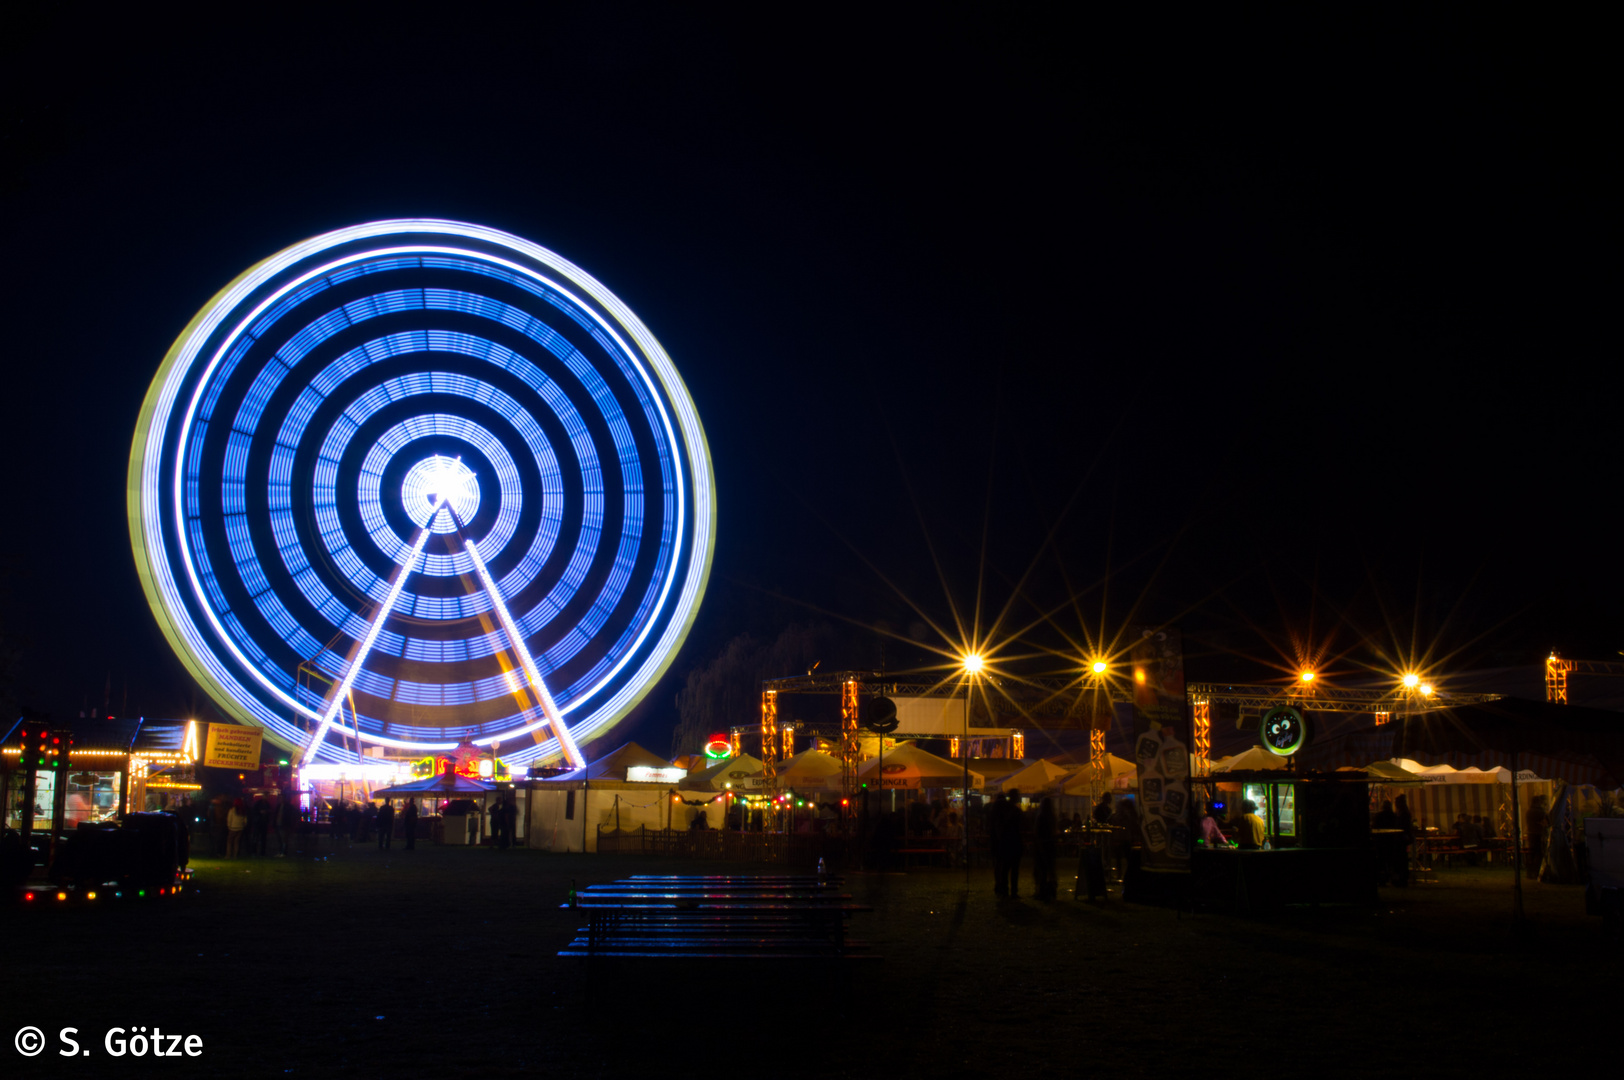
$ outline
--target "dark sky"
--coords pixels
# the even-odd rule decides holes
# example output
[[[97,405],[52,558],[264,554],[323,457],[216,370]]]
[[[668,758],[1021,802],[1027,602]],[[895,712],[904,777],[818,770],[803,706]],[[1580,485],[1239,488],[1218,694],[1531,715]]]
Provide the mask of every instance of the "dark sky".
[[[1535,662],[1548,649],[1604,659],[1619,650],[1617,347],[1608,251],[1618,235],[1608,36],[1588,12],[1172,14],[1127,26],[1080,15],[937,6],[900,14],[825,6],[685,15],[668,5],[601,4],[514,14],[456,6],[299,15],[219,9],[206,22],[66,8],[7,15],[0,48],[4,109],[6,420],[12,479],[2,630],[23,640],[13,693],[37,707],[73,713],[111,688],[114,712],[187,712],[196,692],[157,631],[135,576],[125,519],[124,475],[137,409],[158,362],[193,312],[245,266],[300,239],[358,221],[414,215],[474,220],[536,240],[588,269],[639,312],[676,360],[705,420],[719,485],[720,539],[707,604],[682,656],[627,731],[663,749],[681,676],[741,631],[767,636],[817,610],[902,631],[920,620],[858,557],[871,561],[935,619],[972,600],[984,556],[987,605],[1000,607],[1032,565],[1015,605],[1026,616],[1110,575],[1109,597],[1094,589],[1029,636],[1051,646],[1101,621],[1177,619],[1187,630],[1192,676],[1244,677],[1306,635],[1351,671],[1412,645],[1448,669]],[[850,659],[876,650],[854,629]]]

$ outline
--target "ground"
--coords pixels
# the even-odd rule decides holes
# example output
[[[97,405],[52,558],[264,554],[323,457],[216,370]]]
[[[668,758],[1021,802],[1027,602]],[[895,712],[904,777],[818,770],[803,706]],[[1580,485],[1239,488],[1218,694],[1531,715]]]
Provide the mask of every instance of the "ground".
[[[1125,905],[995,899],[988,871],[965,877],[943,870],[847,878],[847,889],[876,909],[854,919],[853,936],[873,942],[883,961],[837,968],[745,962],[703,967],[667,962],[591,967],[555,956],[584,920],[559,907],[570,887],[649,872],[741,871],[737,866],[429,846],[386,854],[361,844],[317,859],[195,860],[197,896],[66,910],[4,909],[3,1001],[8,1033],[30,1023],[49,1033],[47,1051],[30,1060],[5,1047],[7,1076],[96,1075],[119,1066],[155,1075],[432,1077],[447,1076],[1086,1076],[1192,1070],[1215,1076],[1503,1073],[1610,1059],[1598,1033],[1617,1030],[1620,955],[1604,946],[1601,921],[1585,916],[1578,888],[1529,884],[1530,937],[1511,933],[1509,872],[1491,869],[1444,871],[1439,885],[1383,892],[1378,908],[1294,909],[1266,921]],[[201,1059],[112,1060],[101,1043],[106,1029],[141,1025],[203,1038]],[[66,1025],[91,1056],[60,1057],[56,1031]]]

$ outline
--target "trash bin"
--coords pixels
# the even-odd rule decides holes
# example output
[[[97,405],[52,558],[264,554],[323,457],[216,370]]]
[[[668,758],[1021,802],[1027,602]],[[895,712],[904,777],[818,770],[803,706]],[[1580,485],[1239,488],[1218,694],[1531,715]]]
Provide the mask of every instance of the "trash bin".
[[[448,814],[443,817],[443,829],[441,842],[448,845],[468,846],[468,821],[470,815],[462,814]]]

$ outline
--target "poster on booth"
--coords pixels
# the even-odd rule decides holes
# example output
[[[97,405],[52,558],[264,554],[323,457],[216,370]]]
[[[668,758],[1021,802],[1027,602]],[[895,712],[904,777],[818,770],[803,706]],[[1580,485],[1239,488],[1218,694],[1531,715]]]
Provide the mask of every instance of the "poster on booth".
[[[1178,629],[1161,627],[1138,629],[1131,654],[1133,669],[1133,754],[1138,772],[1142,855],[1141,866],[1148,871],[1189,872],[1193,839],[1189,821],[1189,753],[1181,640]]]
[[[203,763],[206,767],[245,770],[258,770],[262,743],[262,729],[225,724],[209,723]]]

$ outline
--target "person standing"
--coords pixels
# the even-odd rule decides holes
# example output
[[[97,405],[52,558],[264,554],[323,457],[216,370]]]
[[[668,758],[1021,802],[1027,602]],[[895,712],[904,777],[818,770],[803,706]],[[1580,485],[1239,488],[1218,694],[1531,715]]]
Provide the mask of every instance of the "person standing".
[[[277,805],[275,815],[276,834],[279,847],[279,857],[286,857],[289,851],[290,841],[297,828],[298,818],[292,797],[284,793],[280,798]]]
[[[497,849],[504,850],[509,846],[505,830],[506,821],[505,812],[505,796],[499,796],[498,804],[490,810],[490,830]]]
[[[992,800],[985,816],[994,870],[994,890],[997,897],[1009,896],[1009,864],[1005,849],[1006,835],[1005,819],[1009,811],[1007,797],[999,792]]]
[[[1119,882],[1126,882],[1131,853],[1139,838],[1139,818],[1134,798],[1125,795],[1115,805],[1110,817],[1112,852]]]
[[[232,804],[227,817],[228,840],[227,849],[227,858],[237,858],[241,852],[243,837],[248,825],[248,816],[242,800],[238,798]]]
[[[377,814],[376,823],[379,850],[391,850],[394,832],[395,811],[391,802],[386,801]]]
[[[329,828],[334,850],[338,848],[339,842],[345,834],[346,813],[344,800],[339,799],[332,806],[329,812]]]
[[[230,809],[230,802],[223,796],[218,796],[211,802],[208,815],[212,855],[216,858],[228,857],[228,820]]]
[[[1527,850],[1527,858],[1524,869],[1526,878],[1533,879],[1538,878],[1545,853],[1545,837],[1548,821],[1544,795],[1536,795],[1531,799],[1529,807],[1525,814],[1525,842]]]
[[[1058,824],[1052,797],[1044,797],[1039,804],[1034,831],[1034,854],[1033,871],[1034,893],[1039,900],[1057,900],[1058,886],[1056,863],[1058,844]]]
[[[503,804],[504,824],[504,833],[510,846],[516,846],[517,842],[516,834],[518,813],[516,796],[511,795],[504,798]]]
[[[251,856],[264,857],[267,853],[267,848],[270,817],[269,805],[263,796],[256,795],[249,812],[249,852]]]
[[[1229,846],[1229,841],[1222,831],[1219,823],[1208,805],[1202,804],[1197,811],[1199,820],[1202,845],[1210,849]]]
[[[1259,849],[1268,841],[1267,824],[1258,813],[1258,807],[1253,800],[1247,799],[1242,802],[1241,807],[1243,815],[1239,824],[1237,841],[1240,848]]]
[[[1008,875],[1008,889],[1011,898],[1019,898],[1019,867],[1024,851],[1025,816],[1021,808],[1018,789],[1012,789],[1008,794],[1003,820],[1003,840],[1002,844]]]
[[[1415,838],[1414,819],[1408,803],[1407,795],[1399,794],[1394,798],[1394,807],[1397,820],[1397,826],[1402,832],[1402,857],[1397,860],[1395,867],[1397,876],[1396,884],[1401,887],[1407,887],[1410,868],[1410,847]]]
[[[415,850],[415,843],[417,827],[418,811],[415,799],[408,799],[402,818],[405,835],[405,850]]]

